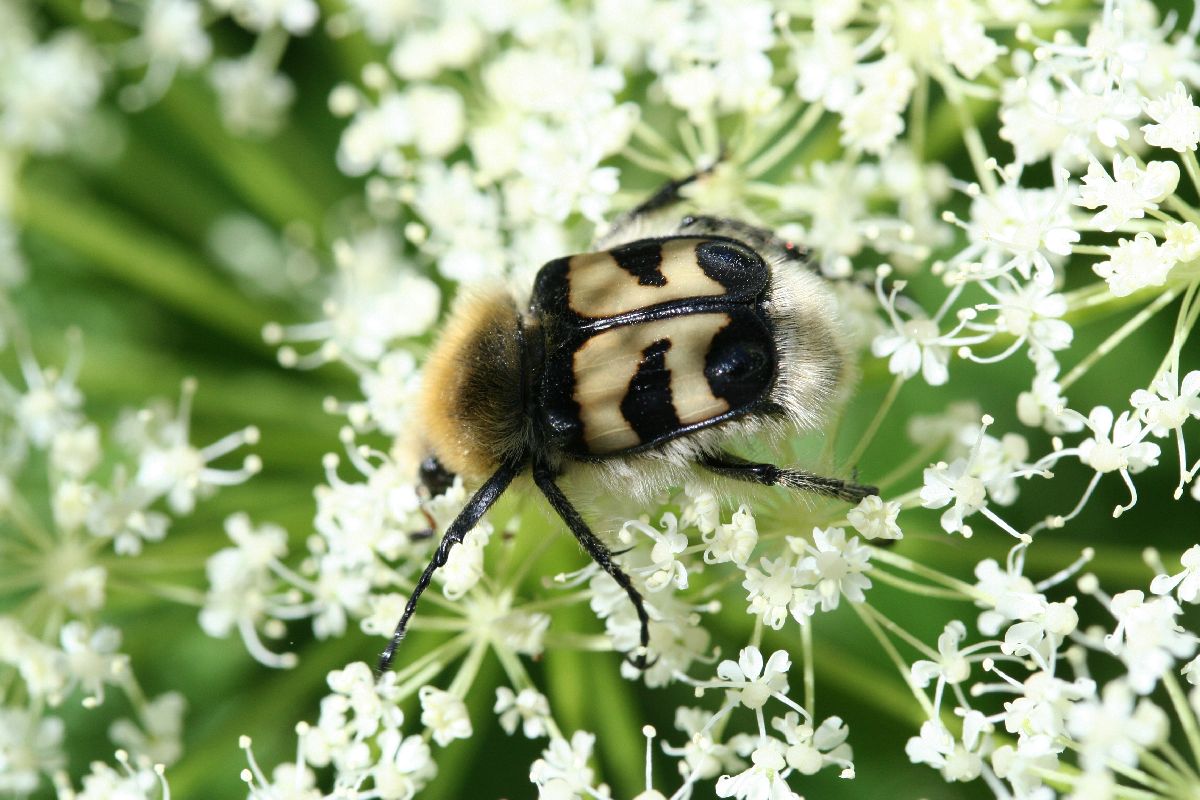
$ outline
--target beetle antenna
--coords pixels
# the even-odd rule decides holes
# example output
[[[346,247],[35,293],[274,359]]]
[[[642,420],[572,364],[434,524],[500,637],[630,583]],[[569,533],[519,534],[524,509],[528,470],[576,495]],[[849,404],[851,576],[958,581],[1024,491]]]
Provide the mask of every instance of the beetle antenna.
[[[533,469],[534,481],[552,507],[566,524],[579,543],[593,560],[625,591],[633,605],[640,624],[640,648],[629,662],[641,672],[653,664],[647,660],[649,645],[649,618],[642,596],[629,577],[613,560],[613,555],[603,542],[595,535],[555,482],[553,473],[545,463],[535,462]]]
[[[414,612],[420,597],[429,585],[435,571],[446,564],[450,551],[454,545],[459,544],[507,488],[521,468],[521,461],[513,461],[504,464],[480,487],[447,529],[432,558],[420,577],[407,603],[388,645],[381,655],[378,664],[378,670],[381,674],[389,669],[397,649],[406,632],[408,623]]]

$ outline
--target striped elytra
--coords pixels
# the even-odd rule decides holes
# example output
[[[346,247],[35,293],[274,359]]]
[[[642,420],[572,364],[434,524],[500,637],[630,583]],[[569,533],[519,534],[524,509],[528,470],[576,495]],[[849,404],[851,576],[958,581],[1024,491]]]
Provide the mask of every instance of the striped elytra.
[[[532,304],[544,342],[545,360],[537,391],[546,438],[567,453],[581,457],[608,457],[647,449],[704,427],[754,411],[769,393],[775,376],[777,356],[765,305],[769,284],[769,268],[756,252],[733,240],[716,237],[681,236],[639,240],[606,251],[570,256],[550,262],[539,273]]]

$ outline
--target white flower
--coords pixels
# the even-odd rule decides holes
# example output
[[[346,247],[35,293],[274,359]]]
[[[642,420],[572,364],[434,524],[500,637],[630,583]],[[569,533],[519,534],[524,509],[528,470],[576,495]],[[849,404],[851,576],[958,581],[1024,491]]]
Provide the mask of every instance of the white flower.
[[[1181,222],[1171,221],[1166,224],[1163,244],[1161,246],[1165,254],[1179,262],[1184,263],[1193,261],[1200,257],[1200,227],[1193,222]]]
[[[1160,450],[1156,444],[1142,441],[1145,431],[1137,420],[1128,412],[1124,412],[1114,421],[1112,410],[1105,406],[1096,406],[1088,415],[1087,424],[1093,435],[1080,444],[1078,453],[1081,462],[1100,473],[1118,471],[1136,473],[1156,464]]]
[[[1088,209],[1104,208],[1092,220],[1102,231],[1111,232],[1129,220],[1143,218],[1147,210],[1158,209],[1158,202],[1175,191],[1179,178],[1179,169],[1174,161],[1150,161],[1144,170],[1138,167],[1134,157],[1118,157],[1113,160],[1112,176],[1096,159],[1092,159],[1080,189],[1080,196],[1074,203]]]
[[[785,774],[789,770],[785,755],[785,745],[776,739],[766,738],[761,741],[751,754],[752,765],[739,775],[723,775],[717,780],[716,793],[718,797],[742,800],[803,800],[787,784]]]
[[[103,64],[81,34],[69,31],[59,33],[44,43],[31,47],[14,47],[4,60],[4,68],[0,76],[0,140],[6,147],[46,154],[61,152],[80,131],[100,97],[102,88]]]
[[[884,154],[904,129],[903,112],[906,108],[913,89],[917,81],[916,75],[904,58],[896,54],[889,54],[874,62],[858,67],[858,78],[862,90],[847,102],[841,111],[842,117],[839,127],[842,132],[841,143],[848,148],[878,155]]]
[[[1002,275],[1014,269],[1025,281],[1031,278],[1046,292],[1050,292],[1055,282],[1054,262],[1072,253],[1072,245],[1081,239],[1070,216],[1067,200],[1071,192],[1065,180],[1054,188],[1034,189],[1021,187],[1014,176],[992,191],[981,193],[972,200],[969,221],[961,224],[969,234],[971,244],[954,259],[954,263],[971,264],[975,259],[979,260],[979,274],[983,276]]]
[[[1156,575],[1150,585],[1151,591],[1157,595],[1167,595],[1174,590],[1180,601],[1194,604],[1200,602],[1200,545],[1192,545],[1181,556],[1181,565],[1185,568],[1180,572],[1174,575]]]
[[[1113,596],[1110,608],[1118,623],[1113,632],[1104,638],[1105,647],[1124,662],[1127,670],[1128,686],[1139,694],[1145,695],[1153,691],[1160,678],[1174,667],[1176,659],[1190,658],[1197,650],[1196,638],[1181,628],[1177,619],[1182,612],[1177,602],[1169,596],[1146,600],[1144,593],[1138,590],[1129,590]]]
[[[147,52],[151,64],[162,61],[179,64],[186,67],[195,67],[207,60],[211,52],[211,42],[203,26],[202,6],[194,0],[151,0],[142,19],[142,30],[138,42]]]
[[[148,762],[141,764],[135,769],[122,754],[118,752],[118,758],[121,762],[122,770],[118,771],[100,761],[92,761],[90,773],[82,777],[82,790],[76,795],[71,795],[79,800],[151,800],[167,794],[165,781]]]
[[[936,321],[917,316],[902,322],[894,312],[894,307],[889,304],[886,309],[892,314],[893,330],[875,337],[871,345],[872,354],[878,357],[889,356],[888,369],[891,373],[908,379],[920,372],[927,383],[932,386],[944,385],[948,379],[949,349],[943,341]]]
[[[477,584],[484,574],[484,550],[489,541],[492,529],[490,523],[482,522],[465,535],[464,541],[451,550],[444,566],[435,573],[436,579],[442,583],[442,592],[449,600],[458,600]]]
[[[1142,126],[1147,144],[1154,146],[1169,149],[1182,153],[1190,150],[1195,151],[1200,140],[1200,109],[1195,104],[1182,83],[1177,83],[1171,93],[1146,102],[1146,114],[1157,123]]]
[[[760,616],[766,625],[776,630],[782,628],[789,610],[798,622],[813,613],[816,601],[812,592],[804,587],[808,582],[808,577],[784,558],[772,559],[763,558],[759,561],[763,571],[750,567],[745,570],[746,577],[742,584],[747,591],[747,613]]]
[[[774,718],[771,725],[782,733],[788,746],[784,756],[788,766],[803,775],[815,775],[823,766],[834,765],[843,767],[842,778],[849,778],[854,776],[852,748],[846,743],[850,731],[841,718],[834,716],[826,719],[814,730],[810,722],[801,722],[797,712],[789,712],[782,718]]]
[[[318,8],[314,0],[210,0],[214,6],[233,15],[240,25],[256,31],[264,31],[275,26],[281,27],[288,32],[295,35],[304,35],[310,31],[318,19]]]
[[[1096,691],[1095,684],[1090,679],[1080,678],[1073,682],[1068,682],[1043,671],[1038,671],[1028,677],[1020,686],[1020,696],[1005,704],[1004,726],[1008,732],[1018,735],[1022,747],[1028,747],[1028,741],[1043,741],[1049,746],[1066,733],[1066,719],[1075,703],[1093,698]]]
[[[939,661],[921,660],[914,663],[911,668],[912,681],[919,687],[927,687],[935,678],[940,682],[957,684],[967,679],[970,673],[970,663],[958,646],[966,638],[966,629],[962,622],[955,620],[947,624],[943,632],[938,638]]]
[[[550,708],[547,698],[535,689],[531,688],[522,689],[519,693],[514,693],[508,686],[497,687],[494,712],[498,714],[501,727],[510,735],[514,733],[519,722],[526,738],[534,739],[548,734],[547,722],[550,718]]]
[[[371,771],[375,788],[382,798],[396,798],[400,800],[411,800],[436,775],[437,767],[432,758],[431,750],[427,742],[419,735],[405,737],[394,727],[383,731],[377,739],[381,756]],[[311,800],[323,800],[323,796],[319,791]]]
[[[1067,413],[1067,400],[1062,395],[1061,385],[1057,382],[1058,368],[1054,365],[1049,365],[1044,368],[1039,368],[1029,391],[1019,393],[1017,404],[1017,416],[1023,424],[1033,427],[1041,427],[1051,434],[1058,434],[1082,430],[1084,423],[1082,417],[1074,413]]]
[[[576,731],[569,742],[560,737],[552,737],[548,746],[540,758],[530,766],[530,780],[538,787],[539,797],[548,800],[566,800],[579,797],[598,798],[609,798],[608,788],[602,784],[598,787],[593,785],[595,778],[594,771],[588,766],[595,740],[595,735],[584,731]]]
[[[737,734],[725,742],[715,741],[711,733],[713,713],[700,708],[680,706],[675,711],[675,727],[686,735],[687,739],[682,747],[676,749],[664,744],[664,751],[672,755],[682,756],[678,766],[682,775],[694,775],[699,779],[710,780],[722,774],[743,769],[747,765],[737,753],[748,753],[754,748],[747,734]]]
[[[440,746],[444,747],[455,739],[469,738],[473,731],[466,707],[462,699],[445,691],[427,685],[422,687],[418,692],[422,708],[421,723],[431,731],[434,741]]]
[[[979,775],[982,768],[982,760],[979,754],[960,742],[939,721],[929,720],[922,724],[919,736],[910,738],[906,744],[905,751],[913,764],[925,763],[939,770],[945,780],[949,782],[974,780]]]
[[[746,565],[758,540],[758,533],[755,520],[749,507],[743,504],[732,516],[730,523],[718,525],[707,534],[702,534],[702,538],[707,546],[702,557],[707,565],[730,562],[742,567]]]
[[[223,59],[212,63],[210,80],[218,96],[221,118],[226,128],[235,135],[266,137],[274,135],[282,126],[286,113],[294,98],[295,90],[291,80],[252,53],[239,59]]]
[[[1189,417],[1200,419],[1200,370],[1194,370],[1185,375],[1181,383],[1176,372],[1172,370],[1164,370],[1152,383],[1149,391],[1140,389],[1133,392],[1130,401],[1139,418],[1147,424],[1151,433],[1158,437],[1165,437],[1173,430],[1179,430]]]
[[[117,720],[109,727],[109,738],[117,745],[137,756],[147,759],[152,763],[168,765],[176,763],[183,754],[183,717],[188,703],[183,695],[177,692],[168,692],[149,701],[139,712],[140,725],[127,718]]]
[[[986,505],[987,497],[984,482],[976,475],[972,474],[970,461],[965,458],[958,458],[951,464],[940,462],[924,470],[924,482],[920,492],[922,507],[936,509],[954,503],[941,515],[941,526],[949,533],[961,532],[965,536],[971,536],[972,528],[964,523],[964,519],[978,511]]]
[[[1124,682],[1117,680],[1105,686],[1101,700],[1091,699],[1072,704],[1068,714],[1067,723],[1068,731],[1078,744],[1084,769],[1090,771],[1106,770],[1110,761],[1129,767],[1137,765],[1139,749],[1157,746],[1165,740],[1168,730],[1168,720],[1165,713],[1148,699],[1139,699],[1135,708],[1135,695]]]
[[[894,540],[904,538],[897,521],[898,515],[901,509],[900,503],[893,501],[884,501],[879,495],[869,495],[847,513],[847,521],[868,540],[881,539]]]
[[[66,757],[62,750],[65,727],[61,719],[54,717],[40,717],[24,709],[0,705],[0,790],[15,796],[29,796],[39,787],[41,774],[51,774],[66,767]]]
[[[62,627],[59,638],[71,676],[87,694],[84,700],[85,705],[98,705],[104,701],[104,684],[118,683],[125,679],[128,670],[129,656],[116,652],[121,642],[121,634],[118,629],[105,625],[91,632],[86,624],[79,621],[70,621]]]
[[[864,592],[872,586],[871,581],[863,574],[869,567],[871,550],[854,536],[847,540],[844,528],[831,527],[827,529],[813,528],[813,544],[807,544],[803,539],[788,537],[789,546],[799,554],[808,554],[800,562],[798,567],[814,585],[814,593],[823,611],[835,610],[839,604],[839,598],[844,595],[850,602],[863,602],[865,598]]]
[[[761,709],[770,697],[788,693],[787,673],[791,665],[789,655],[783,650],[774,651],[764,666],[762,655],[757,647],[749,646],[740,650],[739,661],[725,660],[719,664],[716,672],[722,686],[729,689],[738,702],[750,709]]]
[[[1136,234],[1132,240],[1119,238],[1117,248],[1103,247],[1109,259],[1093,264],[1093,271],[1107,282],[1111,293],[1118,297],[1126,296],[1142,288],[1164,285],[1168,275],[1177,262],[1171,252],[1167,248],[1159,246],[1153,235],[1144,231]]]
[[[674,514],[668,512],[660,519],[661,532],[640,520],[630,520],[623,525],[618,535],[619,540],[624,543],[632,542],[634,531],[644,534],[654,542],[650,555],[652,566],[638,569],[638,572],[646,575],[646,589],[651,592],[656,592],[671,584],[677,589],[686,589],[688,585],[687,570],[685,564],[676,558],[684,552],[688,545],[687,535],[678,530],[678,521]]]

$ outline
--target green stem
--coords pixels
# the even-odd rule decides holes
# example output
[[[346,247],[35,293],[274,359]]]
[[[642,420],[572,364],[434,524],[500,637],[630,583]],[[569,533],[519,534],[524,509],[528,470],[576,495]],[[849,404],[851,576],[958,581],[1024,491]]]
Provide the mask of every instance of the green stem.
[[[1106,339],[1065,375],[1059,384],[1064,391],[1087,372],[1093,366],[1106,356],[1159,311],[1179,297],[1180,289],[1172,287],[1160,295],[1151,303],[1142,309]]]
[[[260,332],[267,319],[259,308],[231,286],[218,279],[209,266],[166,238],[119,212],[78,195],[68,196],[47,186],[34,184],[18,194],[14,208],[15,217],[30,230],[52,239],[84,256],[90,265],[118,280],[154,296],[165,305],[262,353],[268,352]]]
[[[921,690],[913,684],[908,664],[904,660],[873,617],[865,611],[866,603],[861,604],[851,604],[851,607],[874,636],[892,661],[907,686],[929,719],[933,719],[936,713],[929,700]]]

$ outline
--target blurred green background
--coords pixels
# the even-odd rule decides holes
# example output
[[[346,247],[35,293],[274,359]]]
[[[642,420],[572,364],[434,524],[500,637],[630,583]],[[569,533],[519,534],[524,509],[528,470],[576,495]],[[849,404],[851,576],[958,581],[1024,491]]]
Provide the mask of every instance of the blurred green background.
[[[244,211],[275,227],[303,221],[321,251],[339,234],[363,187],[336,170],[332,157],[343,125],[326,111],[329,90],[379,55],[359,36],[333,42],[323,35],[291,41],[282,66],[296,82],[297,100],[287,127],[263,143],[230,137],[221,126],[211,90],[199,77],[182,75],[163,100],[142,113],[110,116],[125,145],[116,160],[32,162],[26,169],[16,207],[31,276],[13,295],[42,364],[62,363],[67,328],[82,329],[86,356],[80,383],[91,419],[110,424],[120,409],[154,396],[176,397],[182,377],[198,377],[192,441],[204,444],[247,424],[259,425],[264,472],[245,485],[226,489],[174,524],[170,536],[122,568],[150,584],[181,584],[204,589],[204,559],[226,544],[222,520],[238,509],[287,527],[296,554],[312,529],[313,487],[324,480],[320,456],[338,447],[340,419],[322,412],[323,397],[357,398],[356,380],[344,368],[286,371],[260,336],[267,321],[300,322],[319,316],[320,291],[278,297],[255,293],[218,264],[207,241],[212,223],[231,210]],[[355,632],[335,641],[316,642],[301,623],[289,644],[302,658],[294,671],[272,671],[251,660],[238,639],[211,640],[196,625],[196,609],[164,602],[145,592],[113,586],[105,621],[121,628],[136,672],[150,697],[174,688],[188,696],[184,759],[167,772],[175,798],[244,797],[238,735],[252,735],[259,763],[270,766],[295,756],[295,722],[316,719],[326,671],[356,660],[372,661],[380,643]],[[846,607],[816,619],[817,715],[839,714],[849,725],[858,778],[848,783],[829,770],[791,785],[808,798],[963,798],[989,796],[984,784],[948,785],[929,767],[910,765],[902,749],[923,718],[901,680],[854,614]],[[1107,476],[1086,512],[1064,530],[1044,533],[1029,553],[1027,574],[1042,578],[1071,562],[1085,545],[1097,548],[1093,570],[1109,592],[1146,587],[1152,573],[1142,564],[1141,549],[1153,544],[1171,567],[1200,531],[1195,501],[1171,501],[1176,479],[1173,447],[1165,442],[1161,466],[1136,478],[1141,503],[1117,521],[1108,512],[1127,495],[1118,477]],[[620,798],[642,790],[643,724],[652,723],[667,742],[681,743],[671,721],[675,706],[692,702],[690,688],[650,692],[620,679],[616,655],[554,651],[531,668],[561,723],[597,732],[601,772]],[[491,711],[500,670],[490,656],[468,699],[476,734],[435,752],[440,774],[423,797],[533,797],[527,774],[543,743],[504,736]],[[902,421],[968,398],[996,417],[995,433],[1021,429],[1014,414],[1015,397],[1032,376],[1031,364],[1021,356],[986,368],[956,360],[950,385],[931,390],[918,379],[906,386],[876,441],[857,467],[865,480],[887,472],[911,452]],[[1169,309],[1071,388],[1072,406],[1119,405],[1147,381],[1169,343],[1173,316]],[[973,564],[987,555],[1001,560],[1013,540],[983,522],[969,542],[940,532],[936,512],[914,512],[898,552],[966,579]],[[1053,481],[1030,480],[1006,518],[1019,529],[1074,505],[1090,475],[1077,465],[1064,464]],[[106,725],[127,711],[116,693],[97,711],[65,704],[72,774],[78,776],[92,759],[112,760]],[[875,587],[870,600],[931,644],[949,618],[971,622],[978,610]],[[892,381],[876,362],[865,364],[862,384],[841,432],[840,451],[849,452]],[[750,627],[741,609],[731,604],[711,622],[725,657],[735,657]],[[1078,326],[1069,366],[1129,317],[1127,309]],[[586,563],[572,540],[559,537],[530,580]],[[75,2],[56,0],[41,8],[50,25],[81,23]],[[244,51],[251,39],[229,24],[213,28],[216,50]],[[554,616],[554,629],[603,630],[584,608]],[[509,497],[497,513],[542,520],[536,499]],[[34,480],[26,491],[39,509],[48,509],[44,483]],[[951,146],[944,158],[955,174],[967,174],[964,156]],[[1082,618],[1108,624],[1102,611],[1084,599]],[[630,169],[627,188],[651,188],[653,180]],[[418,632],[405,645],[417,651],[439,634]],[[96,39],[117,38],[103,23],[84,23]],[[1026,431],[1035,454],[1049,448],[1046,436]],[[764,650],[795,645],[784,636],[767,635]],[[1185,369],[1200,367],[1194,349],[1184,353]],[[936,288],[916,284],[915,296],[937,297]],[[15,368],[11,350],[2,355],[9,375]]]

